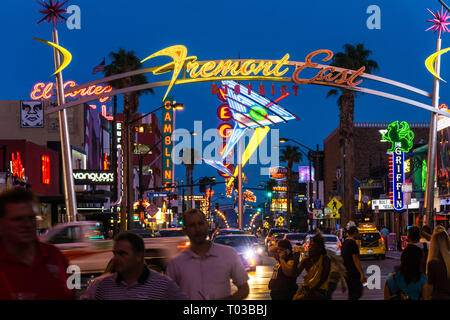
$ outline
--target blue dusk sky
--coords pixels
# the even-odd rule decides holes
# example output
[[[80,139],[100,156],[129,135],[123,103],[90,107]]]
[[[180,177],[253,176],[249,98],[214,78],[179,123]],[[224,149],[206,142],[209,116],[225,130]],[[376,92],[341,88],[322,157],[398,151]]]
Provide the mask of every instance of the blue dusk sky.
[[[435,51],[437,34],[425,31],[431,24],[425,21],[432,18],[427,8],[435,12],[441,8],[438,0],[419,0],[271,1],[233,1],[146,1],[72,0],[68,2],[81,8],[81,29],[70,30],[65,23],[58,25],[60,44],[72,53],[73,60],[63,73],[64,79],[82,83],[101,78],[102,73],[92,74],[92,69],[106,57],[106,64],[110,63],[109,53],[122,47],[133,51],[141,59],[165,47],[181,44],[188,48],[188,55],[195,55],[200,60],[214,60],[232,58],[281,59],[286,53],[290,53],[290,61],[303,61],[310,52],[321,49],[329,49],[336,53],[343,50],[343,45],[361,43],[373,52],[371,58],[379,64],[379,70],[374,74],[432,92],[434,79],[424,66],[425,59]],[[51,41],[51,25],[45,22],[36,24],[42,17],[39,4],[32,0],[15,0],[3,5],[0,27],[2,31],[2,48],[0,57],[3,62],[0,100],[27,100],[34,83],[54,81],[53,51],[47,46],[31,39],[39,38]],[[310,85],[301,85],[297,97],[292,94],[279,103],[299,116],[300,120],[281,124],[277,128],[280,136],[291,137],[310,147],[323,149],[323,141],[339,124],[339,112],[336,97],[325,98],[330,87]],[[203,131],[221,124],[215,114],[220,101],[211,94],[211,83],[176,85],[169,94],[185,105],[185,110],[176,114],[176,127],[193,131],[195,121],[202,120]],[[411,122],[430,122],[430,113],[417,107],[375,96],[359,94],[355,102],[355,122],[389,122],[397,120]],[[404,96],[431,105],[431,99],[364,79],[362,86]],[[159,107],[166,88],[157,88],[155,96],[147,95],[141,98],[139,112],[144,113]],[[260,175],[260,165],[246,165],[243,170],[249,179],[248,187],[255,187],[268,177]],[[366,22],[371,15],[367,10],[372,4],[380,8],[381,29],[369,29]],[[203,164],[195,167],[195,177],[214,176],[221,180],[214,168]],[[450,65],[447,55],[442,55],[441,76],[446,80],[450,79]],[[276,96],[270,94],[271,82],[264,82],[268,98],[277,99],[282,84],[276,82]],[[162,65],[171,61],[166,56],[146,62],[144,66]],[[450,97],[447,83],[441,82],[441,102],[447,102]],[[169,75],[156,76],[147,74],[148,82],[167,80]],[[185,179],[184,165],[176,167],[176,179]],[[449,46],[449,34],[442,34],[442,49]],[[216,193],[224,192],[224,187],[216,187]],[[308,165],[305,158],[301,164]],[[292,84],[287,84],[290,93]]]

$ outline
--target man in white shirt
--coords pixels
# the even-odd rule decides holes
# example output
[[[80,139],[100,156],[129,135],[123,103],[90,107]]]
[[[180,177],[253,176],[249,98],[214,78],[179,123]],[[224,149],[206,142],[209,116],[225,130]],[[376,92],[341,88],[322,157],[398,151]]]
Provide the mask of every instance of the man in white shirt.
[[[175,281],[181,289],[190,299],[197,300],[243,300],[249,295],[248,276],[235,249],[231,247],[213,243],[210,241],[206,240],[208,233],[208,224],[205,216],[199,209],[193,209],[183,213],[184,231],[190,240],[190,247],[181,252],[173,259],[169,263],[166,271],[167,275]],[[230,278],[238,289],[234,294],[231,294],[231,289]]]

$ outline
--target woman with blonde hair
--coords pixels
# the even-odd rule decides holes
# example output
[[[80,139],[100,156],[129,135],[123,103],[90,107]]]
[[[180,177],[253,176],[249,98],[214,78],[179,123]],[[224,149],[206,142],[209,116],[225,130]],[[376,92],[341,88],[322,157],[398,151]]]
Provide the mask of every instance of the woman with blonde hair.
[[[434,232],[431,237],[429,251],[428,255],[426,272],[428,280],[427,299],[438,300],[450,300],[450,238],[444,228],[435,228]]]

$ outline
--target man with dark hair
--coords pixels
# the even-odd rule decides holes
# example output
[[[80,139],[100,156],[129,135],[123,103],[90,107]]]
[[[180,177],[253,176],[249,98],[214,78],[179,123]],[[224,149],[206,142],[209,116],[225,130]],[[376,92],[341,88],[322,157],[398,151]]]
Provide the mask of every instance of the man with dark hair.
[[[269,256],[273,257],[277,260],[277,264],[274,267],[272,276],[268,286],[272,300],[292,300],[298,288],[296,283],[297,275],[295,271],[296,267],[296,262],[298,262],[299,256],[297,255],[294,256],[292,246],[289,240],[279,240],[276,245],[269,248]]]
[[[358,228],[352,225],[347,232],[347,237],[342,246],[342,255],[347,272],[346,279],[348,290],[348,300],[357,300],[362,297],[363,287],[363,283],[367,280],[362,269],[359,258],[359,248],[356,242],[358,238],[359,234]]]
[[[37,237],[36,215],[38,211],[38,202],[35,196],[31,191],[21,188],[13,188],[0,193],[0,300],[13,299],[39,300],[74,299],[76,295],[67,287],[67,275],[68,262],[62,253],[53,245],[40,242]]]
[[[426,267],[426,263],[428,255],[428,245],[426,242],[422,242],[420,241],[421,237],[421,233],[420,229],[416,226],[413,226],[408,228],[407,233],[407,237],[408,245],[406,246],[411,246],[411,245],[419,247],[422,251],[421,272],[425,273]]]
[[[142,238],[137,234],[130,232],[124,232],[117,235],[114,240],[114,245],[113,252],[114,256],[113,260],[114,266],[116,272],[98,281],[100,281],[95,289],[95,293],[88,294],[98,300],[186,300],[187,298],[181,291],[175,282],[162,274],[152,271],[145,265],[144,260],[145,246]]]
[[[176,281],[182,290],[190,299],[199,300],[207,299],[214,300],[222,299],[227,300],[237,300],[244,299],[249,295],[248,276],[235,249],[231,247],[214,243],[207,240],[208,230],[208,225],[205,215],[199,209],[193,209],[183,213],[183,230],[190,240],[190,247],[182,251],[173,259],[169,263],[167,269],[167,275]],[[230,279],[232,279],[235,286],[239,289],[232,295],[231,290]]]

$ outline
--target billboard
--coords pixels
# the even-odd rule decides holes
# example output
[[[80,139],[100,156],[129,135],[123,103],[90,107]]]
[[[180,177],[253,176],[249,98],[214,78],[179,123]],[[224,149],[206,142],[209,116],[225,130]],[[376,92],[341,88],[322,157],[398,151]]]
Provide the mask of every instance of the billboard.
[[[310,167],[308,166],[299,166],[299,183],[302,183],[310,181],[314,181],[315,171],[314,172],[314,167],[311,167],[311,180],[310,177]]]

